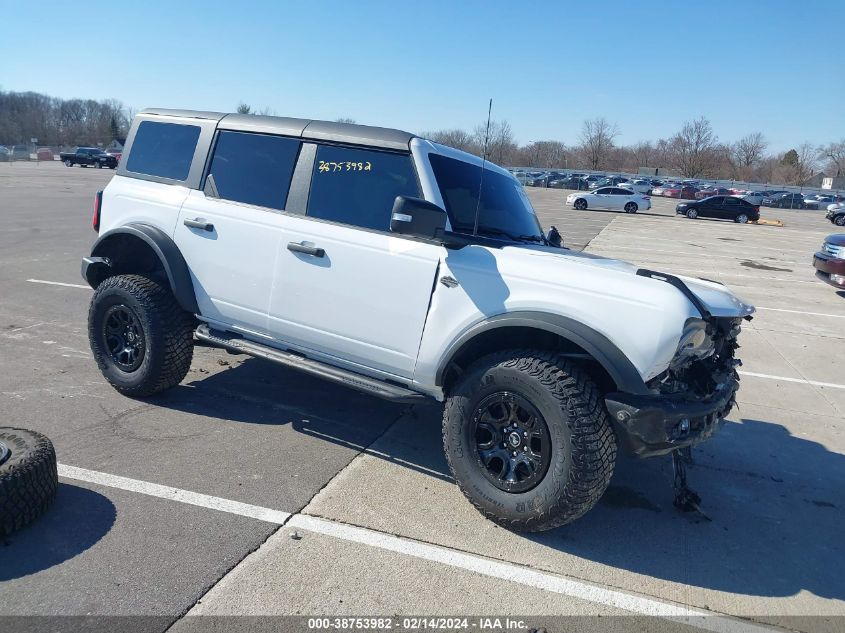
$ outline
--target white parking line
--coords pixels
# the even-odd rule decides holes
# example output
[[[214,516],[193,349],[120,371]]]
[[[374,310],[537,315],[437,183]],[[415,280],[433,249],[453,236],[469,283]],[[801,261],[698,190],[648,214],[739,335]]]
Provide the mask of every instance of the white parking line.
[[[373,530],[306,515],[288,513],[152,483],[66,465],[60,463],[57,470],[62,477],[125,490],[247,517],[303,530],[473,572],[481,575],[511,582],[642,615],[659,617],[717,633],[770,633],[774,629],[706,611],[682,606],[534,570],[515,564],[497,561],[440,546],[428,544]]]
[[[801,311],[795,310],[774,308],[768,307],[756,306],[756,310],[773,311],[806,315],[827,317],[836,318],[845,318],[845,315],[839,314],[819,313],[815,312]]]
[[[91,290],[90,286],[81,284],[76,284],[60,282],[43,280],[35,279],[28,279],[25,281],[33,283],[52,285],[77,288]]]
[[[845,389],[845,385],[802,379],[778,376],[746,371],[737,371],[740,375],[787,382],[799,383],[822,387],[841,389]]]
[[[62,464],[58,464],[58,474],[64,477],[161,498],[247,517],[281,525],[291,517],[290,513],[202,494],[162,485],[80,468]]]

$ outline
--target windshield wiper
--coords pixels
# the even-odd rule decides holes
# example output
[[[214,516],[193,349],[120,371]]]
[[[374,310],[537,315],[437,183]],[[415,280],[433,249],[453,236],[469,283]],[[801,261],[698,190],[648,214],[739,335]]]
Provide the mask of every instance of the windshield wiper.
[[[516,235],[497,227],[486,225],[478,225],[478,235],[497,236],[505,237],[514,242],[519,242],[546,243],[545,238],[540,235]],[[472,227],[466,226],[459,226],[454,229],[463,234],[472,234]]]

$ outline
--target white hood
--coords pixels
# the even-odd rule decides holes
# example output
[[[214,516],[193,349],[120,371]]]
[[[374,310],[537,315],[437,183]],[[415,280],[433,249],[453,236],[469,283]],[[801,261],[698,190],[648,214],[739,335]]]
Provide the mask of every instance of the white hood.
[[[752,305],[740,299],[726,286],[721,283],[688,276],[674,275],[684,283],[714,317],[743,317],[753,314],[755,309]],[[568,261],[574,264],[590,266],[620,273],[635,275],[639,267],[628,262],[586,253],[540,246],[526,248],[518,247],[512,250],[519,250],[536,257],[551,257]],[[653,283],[667,283],[658,279],[653,279]],[[663,274],[672,274],[661,271],[654,271]]]

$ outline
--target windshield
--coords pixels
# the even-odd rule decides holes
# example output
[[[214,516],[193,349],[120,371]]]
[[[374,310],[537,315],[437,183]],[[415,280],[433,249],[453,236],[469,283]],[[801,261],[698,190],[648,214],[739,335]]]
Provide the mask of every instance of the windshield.
[[[478,234],[527,241],[543,241],[541,228],[533,208],[521,185],[512,178],[485,168],[481,184],[481,166],[431,153],[429,158],[454,232],[472,234],[475,223],[476,209],[478,209]],[[480,206],[478,202],[480,184],[482,188]]]

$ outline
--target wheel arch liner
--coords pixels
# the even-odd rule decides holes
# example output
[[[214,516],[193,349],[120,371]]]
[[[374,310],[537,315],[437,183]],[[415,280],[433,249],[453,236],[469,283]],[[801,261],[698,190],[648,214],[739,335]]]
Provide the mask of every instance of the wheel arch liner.
[[[631,394],[648,394],[648,390],[639,372],[623,352],[604,335],[573,319],[559,315],[521,311],[492,317],[470,327],[449,345],[436,374],[436,386],[442,386],[446,372],[455,357],[477,336],[487,331],[504,327],[527,327],[550,332],[570,341],[582,348],[589,354],[605,369],[616,384],[619,391]]]
[[[178,247],[172,239],[157,227],[142,223],[132,223],[109,231],[98,238],[92,248],[91,256],[83,259],[82,274],[88,284],[95,288],[102,279],[103,266],[111,268],[111,262],[108,256],[110,247],[115,237],[125,235],[132,236],[141,240],[151,249],[158,258],[166,274],[171,290],[180,306],[185,310],[193,314],[199,313],[191,275],[187,264]]]

